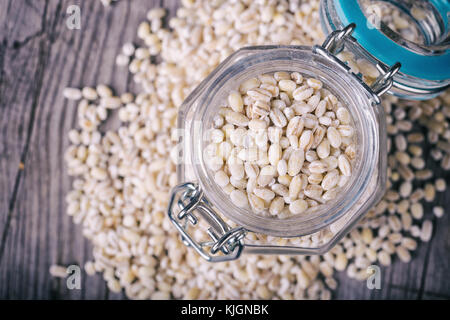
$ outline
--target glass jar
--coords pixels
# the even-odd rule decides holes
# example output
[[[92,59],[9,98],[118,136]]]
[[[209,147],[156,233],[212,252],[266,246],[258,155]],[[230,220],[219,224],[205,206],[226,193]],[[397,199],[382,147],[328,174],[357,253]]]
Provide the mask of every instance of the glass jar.
[[[178,119],[177,173],[180,184],[172,190],[168,211],[170,219],[181,234],[184,243],[192,247],[206,260],[214,262],[236,259],[242,253],[275,254],[321,254],[331,249],[363,216],[373,206],[379,201],[385,192],[387,173],[386,126],[384,113],[379,96],[392,88],[391,93],[416,98],[423,98],[435,95],[449,84],[450,78],[420,82],[408,75],[399,73],[400,63],[395,63],[390,67],[370,54],[351,34],[357,27],[352,22],[341,29],[332,31],[322,46],[257,46],[240,49],[225,60],[191,93],[180,108]],[[356,132],[357,149],[351,177],[335,199],[316,207],[308,209],[308,214],[289,217],[282,219],[258,215],[250,209],[240,208],[233,204],[227,194],[214,182],[213,173],[205,164],[205,150],[209,140],[207,135],[215,117],[231,90],[236,90],[238,85],[249,78],[277,71],[298,71],[303,75],[321,80],[325,88],[345,103],[352,116]],[[363,81],[362,75],[353,73],[350,67],[334,55],[343,50],[351,51],[357,59],[362,57],[374,64],[379,72],[378,77],[369,84]],[[332,14],[337,5],[346,1],[330,0],[321,3],[322,21],[327,31],[341,26]],[[408,86],[404,85],[405,79],[409,81]],[[428,85],[434,81],[433,87]]]

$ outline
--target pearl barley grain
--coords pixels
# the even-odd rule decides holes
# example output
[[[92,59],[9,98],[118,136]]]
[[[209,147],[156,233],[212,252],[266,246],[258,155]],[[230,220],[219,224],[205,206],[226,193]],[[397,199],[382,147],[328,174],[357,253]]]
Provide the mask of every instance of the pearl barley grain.
[[[407,263],[411,260],[411,256],[409,252],[406,248],[402,246],[398,246],[396,249],[396,251],[397,255],[402,262]]]
[[[421,203],[414,203],[413,205],[412,203],[411,210],[412,216],[416,219],[421,219],[423,215],[423,207]]]
[[[439,206],[435,206],[434,208],[433,206],[433,211],[434,215],[438,218],[440,218],[444,215],[444,211],[443,207]]]
[[[301,150],[294,150],[290,156],[289,158],[288,165],[288,174],[293,177],[297,175],[300,171],[303,165],[304,161],[304,152]]]
[[[228,102],[230,106],[233,111],[238,112],[242,112],[243,110],[243,103],[241,95],[239,92],[233,91],[228,97]]]
[[[59,265],[51,265],[49,271],[50,274],[54,277],[62,278],[66,278],[68,276],[67,269],[66,267]]]
[[[445,179],[441,178],[440,178],[435,181],[435,185],[436,191],[440,192],[444,192],[446,189],[446,183]]]
[[[344,253],[341,253],[337,255],[335,262],[335,266],[336,270],[341,271],[345,270],[345,269],[347,266],[348,260]]]
[[[293,92],[296,88],[296,84],[294,81],[290,80],[289,80],[284,79],[279,81],[278,85],[280,89],[280,90],[288,92]]]
[[[420,236],[420,239],[425,242],[427,242],[431,239],[432,233],[432,228],[433,226],[431,221],[429,220],[425,220],[422,225]]]
[[[334,148],[339,148],[341,144],[342,140],[341,136],[339,132],[336,128],[332,127],[328,127],[327,132],[327,137],[329,141],[331,146]]]
[[[350,176],[351,174],[351,166],[349,161],[345,155],[339,155],[338,160],[338,164],[339,168],[344,176]]]

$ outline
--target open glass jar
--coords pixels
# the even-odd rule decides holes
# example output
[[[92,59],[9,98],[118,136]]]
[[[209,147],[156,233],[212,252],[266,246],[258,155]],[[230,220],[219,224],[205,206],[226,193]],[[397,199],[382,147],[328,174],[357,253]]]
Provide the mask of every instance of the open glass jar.
[[[180,233],[185,244],[192,247],[206,260],[215,262],[236,259],[241,253],[278,254],[321,254],[332,248],[363,216],[383,196],[386,185],[386,144],[385,115],[380,105],[380,95],[392,88],[394,94],[416,98],[426,98],[434,95],[448,87],[450,76],[433,74],[431,79],[420,81],[416,74],[399,74],[400,63],[393,63],[391,67],[363,47],[358,39],[351,36],[359,27],[352,22],[342,28],[343,19],[353,16],[349,14],[340,17],[336,12],[342,9],[343,3],[353,2],[363,14],[363,4],[355,1],[328,0],[321,3],[322,22],[326,31],[332,31],[322,46],[261,46],[244,48],[231,55],[198,86],[183,103],[178,116],[179,139],[177,173],[180,184],[172,190],[168,211],[168,215]],[[215,116],[231,91],[244,81],[255,76],[279,71],[298,72],[307,77],[313,77],[321,81],[326,89],[343,101],[350,112],[356,133],[357,150],[351,177],[335,199],[308,210],[308,214],[279,219],[254,213],[250,208],[241,208],[234,205],[227,194],[214,182],[213,173],[205,163],[205,150],[208,143],[208,134]],[[351,51],[355,59],[363,58],[374,65],[379,74],[373,79],[365,79],[363,75],[354,73],[349,65],[334,56],[343,50]],[[448,43],[440,45],[440,52],[448,53]],[[448,35],[448,24],[441,26]],[[364,37],[364,32],[359,32],[359,37]],[[366,27],[371,24],[365,18]]]

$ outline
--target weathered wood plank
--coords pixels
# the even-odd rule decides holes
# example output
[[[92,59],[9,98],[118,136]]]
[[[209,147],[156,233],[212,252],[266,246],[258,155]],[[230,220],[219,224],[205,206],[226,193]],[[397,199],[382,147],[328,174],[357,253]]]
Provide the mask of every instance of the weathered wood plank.
[[[3,230],[8,221],[10,202],[13,202],[15,195],[14,189],[17,187],[17,183],[20,179],[20,173],[18,168],[23,151],[30,122],[31,110],[27,112],[20,108],[12,108],[13,104],[31,106],[33,97],[29,95],[34,91],[33,81],[25,81],[30,76],[29,72],[36,69],[36,59],[28,59],[32,55],[38,57],[37,50],[27,51],[23,51],[14,56],[10,54],[15,42],[12,34],[12,30],[20,28],[22,20],[16,19],[24,9],[24,5],[17,6],[13,6],[11,1],[9,1],[4,12],[2,9],[3,20],[0,53],[1,80],[0,85],[0,101],[2,116],[0,119],[1,130],[0,147],[0,179],[2,187],[2,212],[6,213],[0,217],[0,237],[3,233]],[[44,15],[44,3],[39,8]],[[41,20],[34,21],[39,25]],[[18,95],[18,92],[27,93]],[[13,21],[11,17],[17,17]],[[0,253],[2,251],[0,243]],[[10,72],[15,69],[14,73]]]
[[[7,245],[7,238],[11,227],[15,227],[17,221],[14,218],[15,204],[19,195],[21,182],[25,173],[19,169],[19,163],[25,159],[30,140],[39,98],[42,90],[42,67],[46,62],[46,47],[43,41],[43,35],[38,32],[30,34],[30,26],[35,25],[34,30],[40,30],[46,24],[48,16],[47,3],[40,3],[36,10],[40,15],[34,16],[36,8],[27,22],[25,13],[31,9],[23,3],[10,1],[7,6],[5,24],[2,33],[2,41],[4,58],[2,62],[1,101],[2,149],[0,161],[2,170],[1,179],[4,186],[3,193],[5,202],[2,206],[2,222],[0,226],[1,241],[0,246],[0,259],[4,258]],[[12,274],[14,270],[6,266],[4,274],[17,277],[17,273]],[[28,50],[23,50],[24,46],[35,41],[37,45],[29,47]],[[18,35],[17,31],[23,26],[29,27],[22,30],[26,33]],[[8,290],[4,280],[0,290]]]

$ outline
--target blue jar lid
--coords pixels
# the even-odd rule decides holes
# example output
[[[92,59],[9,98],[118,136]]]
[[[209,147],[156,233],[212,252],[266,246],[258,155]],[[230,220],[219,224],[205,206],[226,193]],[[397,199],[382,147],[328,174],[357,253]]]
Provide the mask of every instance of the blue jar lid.
[[[445,52],[439,55],[425,55],[414,52],[398,44],[384,34],[374,26],[368,20],[361,9],[357,0],[334,0],[336,12],[344,25],[355,23],[356,27],[352,36],[357,39],[361,46],[377,59],[388,65],[393,65],[397,62],[402,63],[401,72],[417,78],[429,80],[443,80],[450,79],[450,49],[446,49]],[[446,0],[430,0],[442,17],[446,30],[448,27],[448,16],[450,13],[450,1]]]

